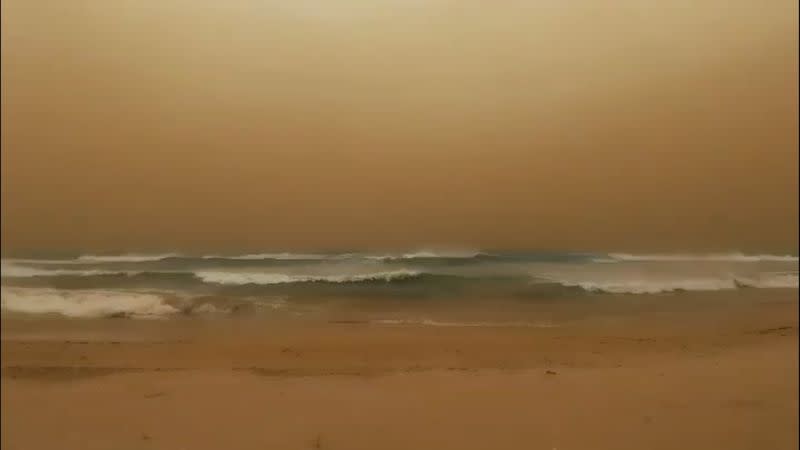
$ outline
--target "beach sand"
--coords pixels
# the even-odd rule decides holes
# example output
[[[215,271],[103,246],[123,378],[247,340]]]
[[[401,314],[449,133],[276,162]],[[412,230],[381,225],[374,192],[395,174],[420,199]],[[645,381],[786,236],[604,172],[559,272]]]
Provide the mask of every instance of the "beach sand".
[[[754,292],[764,299],[725,307],[582,319],[549,326],[442,326],[374,324],[362,321],[266,321],[258,319],[92,320],[2,318],[2,448],[7,449],[412,449],[792,449],[798,447],[798,306],[796,291]]]

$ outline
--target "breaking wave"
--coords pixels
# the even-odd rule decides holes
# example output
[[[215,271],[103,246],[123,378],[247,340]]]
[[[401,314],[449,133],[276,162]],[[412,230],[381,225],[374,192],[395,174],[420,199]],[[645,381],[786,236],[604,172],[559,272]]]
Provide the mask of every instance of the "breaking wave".
[[[386,282],[397,280],[405,280],[421,276],[422,272],[406,270],[398,270],[365,274],[343,275],[292,275],[277,273],[255,273],[223,272],[203,271],[195,273],[195,276],[204,282],[228,285],[244,285],[251,284],[266,285],[296,283],[351,283],[381,281]]]
[[[55,314],[73,318],[127,317],[134,318],[158,318],[168,316],[180,312],[177,308],[167,304],[164,298],[156,294],[107,290],[62,290],[47,288],[21,288],[3,287],[0,299],[3,312],[10,312],[32,314]]]

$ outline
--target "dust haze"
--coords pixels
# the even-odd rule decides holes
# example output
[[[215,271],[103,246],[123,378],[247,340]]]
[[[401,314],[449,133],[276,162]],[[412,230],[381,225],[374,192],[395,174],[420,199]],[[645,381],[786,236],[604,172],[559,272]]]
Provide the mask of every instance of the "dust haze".
[[[2,3],[2,253],[34,251],[207,251],[261,249],[403,248],[439,245],[466,247],[601,250],[699,251],[798,251],[798,4],[790,1],[570,1],[354,1],[78,1],[10,0]]]

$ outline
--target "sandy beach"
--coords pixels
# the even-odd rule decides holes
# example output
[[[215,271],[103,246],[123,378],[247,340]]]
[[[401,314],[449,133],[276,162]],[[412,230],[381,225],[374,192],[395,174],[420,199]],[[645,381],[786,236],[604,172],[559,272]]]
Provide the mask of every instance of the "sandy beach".
[[[797,448],[798,392],[798,331],[796,291],[774,292],[767,301],[749,302],[724,310],[689,311],[576,321],[548,327],[392,325],[343,320],[277,323],[244,319],[135,321],[4,318],[2,332],[2,445],[9,449],[213,449],[224,448],[249,449],[467,449],[786,449]]]

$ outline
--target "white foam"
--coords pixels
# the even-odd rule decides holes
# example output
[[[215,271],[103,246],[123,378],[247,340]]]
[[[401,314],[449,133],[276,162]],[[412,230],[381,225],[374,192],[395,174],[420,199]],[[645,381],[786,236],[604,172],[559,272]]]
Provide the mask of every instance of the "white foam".
[[[753,255],[747,255],[736,251],[731,253],[703,254],[641,254],[641,255],[622,253],[613,253],[608,255],[613,259],[619,261],[660,262],[679,262],[702,261],[733,262],[798,262],[798,256],[786,255],[771,255],[767,254]]]
[[[2,287],[2,295],[0,299],[3,311],[32,314],[56,314],[73,318],[95,318],[119,315],[135,318],[158,318],[177,313],[177,309],[167,304],[161,296],[155,294],[106,290],[62,290],[47,288],[22,288]]]
[[[342,275],[292,275],[277,273],[261,273],[206,271],[195,272],[195,276],[204,282],[229,285],[235,285],[258,284],[263,285],[312,282],[347,283],[370,281],[389,281],[417,277],[421,272],[405,270],[399,270],[364,274]]]

